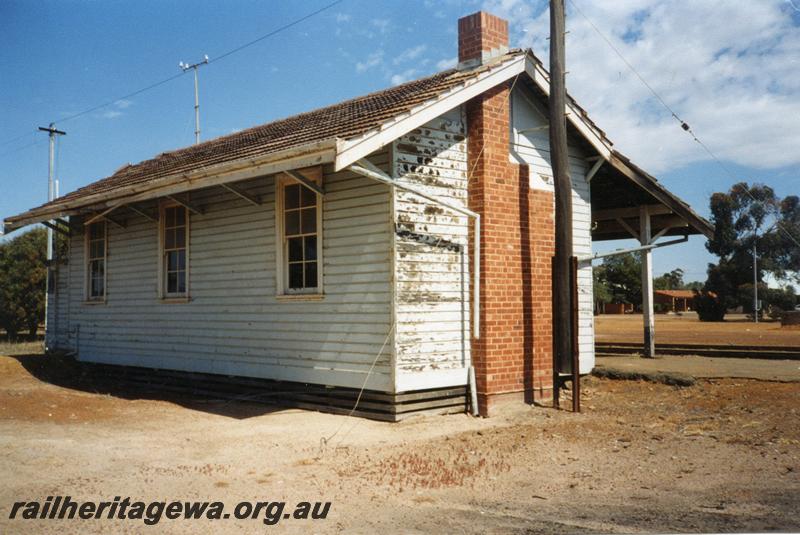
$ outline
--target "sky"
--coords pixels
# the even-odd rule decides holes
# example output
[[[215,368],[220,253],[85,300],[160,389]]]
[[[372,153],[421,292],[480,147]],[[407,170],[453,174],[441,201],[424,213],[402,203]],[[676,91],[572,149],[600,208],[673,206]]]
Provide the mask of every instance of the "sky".
[[[188,74],[131,97],[119,98],[180,73],[178,62],[197,62],[207,53],[213,63],[200,69],[201,129],[205,140],[434,73],[455,65],[457,18],[483,9],[511,20],[511,46],[530,47],[547,65],[549,16],[545,0],[345,0],[299,24],[215,62],[220,55],[329,4],[332,0],[293,2],[233,0],[228,2],[192,1],[3,1],[0,5],[0,217],[14,215],[47,200],[47,136],[35,129],[53,122],[68,135],[59,138],[57,168],[62,194],[114,173],[115,169],[194,142],[193,79]],[[567,0],[567,88],[620,150],[707,217],[709,196],[741,180],[770,184],[780,197],[800,191],[800,0],[701,0]],[[706,265],[716,259],[705,250],[703,237],[692,237],[689,243],[654,251],[655,275],[681,267],[689,280],[705,280]],[[656,92],[736,176],[734,181],[687,133],[588,22],[592,22]],[[598,250],[633,246],[632,240],[599,244]],[[74,118],[69,117],[103,103],[112,104]]]

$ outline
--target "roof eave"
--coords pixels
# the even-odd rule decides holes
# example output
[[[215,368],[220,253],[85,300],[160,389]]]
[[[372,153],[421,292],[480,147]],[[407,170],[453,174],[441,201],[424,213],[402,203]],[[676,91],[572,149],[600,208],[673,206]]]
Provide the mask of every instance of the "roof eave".
[[[6,218],[3,223],[3,231],[7,233],[28,225],[75,214],[89,207],[96,210],[212,186],[229,183],[288,170],[334,162],[343,140],[335,137],[271,153],[260,157],[240,159],[183,173],[177,173],[147,184],[141,184],[90,195],[70,201],[58,202],[58,199],[41,207]]]
[[[712,238],[714,231],[713,225],[699,215],[670,191],[664,187],[651,175],[632,163],[629,158],[613,148],[613,144],[600,129],[595,126],[588,118],[584,110],[578,106],[574,100],[570,98],[567,103],[567,117],[570,122],[599,154],[605,160],[614,168],[647,192],[682,218],[699,234]],[[530,52],[527,56],[526,72],[533,81],[545,94],[549,96],[550,86],[549,75],[540,62]]]
[[[467,101],[525,71],[526,55],[520,54],[507,60],[499,61],[472,79],[441,94],[437,97],[419,105],[383,124],[378,128],[365,133],[360,136],[344,141],[335,161],[335,170],[339,171],[373,152]]]

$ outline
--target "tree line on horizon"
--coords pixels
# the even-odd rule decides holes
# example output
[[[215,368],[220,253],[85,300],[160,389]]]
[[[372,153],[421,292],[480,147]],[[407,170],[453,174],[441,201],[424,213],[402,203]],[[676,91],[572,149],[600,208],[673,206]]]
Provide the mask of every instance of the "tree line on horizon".
[[[800,301],[793,285],[800,283],[800,197],[793,194],[780,199],[771,187],[763,184],[749,185],[743,182],[735,184],[728,192],[715,192],[710,199],[711,220],[715,228],[714,236],[705,243],[707,250],[718,257],[718,262],[708,264],[706,281],[683,282],[683,269],[677,268],[654,279],[654,286],[657,290],[682,289],[696,291],[692,307],[703,321],[723,321],[727,311],[740,307],[747,313],[753,314],[753,251],[757,256],[757,275],[759,300],[762,305],[757,314],[771,309],[775,314],[793,309]],[[641,269],[641,256],[638,252],[606,258],[602,264],[593,268],[595,303],[630,303],[639,306],[642,302]],[[779,283],[779,288],[771,288],[763,281],[767,275]]]

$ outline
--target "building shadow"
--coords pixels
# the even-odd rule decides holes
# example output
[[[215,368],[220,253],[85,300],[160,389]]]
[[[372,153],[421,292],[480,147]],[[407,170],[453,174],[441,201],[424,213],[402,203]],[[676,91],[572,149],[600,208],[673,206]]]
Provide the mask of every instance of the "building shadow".
[[[236,419],[245,419],[286,410],[294,407],[289,403],[282,403],[283,397],[296,393],[297,389],[287,390],[280,382],[204,374],[197,374],[79,362],[71,356],[58,354],[24,354],[3,357],[16,360],[31,376],[44,383],[76,391],[113,397],[126,400],[142,400],[165,401],[188,409]]]

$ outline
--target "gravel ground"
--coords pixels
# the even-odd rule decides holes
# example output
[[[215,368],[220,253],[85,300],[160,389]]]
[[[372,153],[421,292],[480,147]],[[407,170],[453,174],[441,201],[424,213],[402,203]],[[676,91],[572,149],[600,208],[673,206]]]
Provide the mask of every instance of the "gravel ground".
[[[68,388],[70,369],[38,356],[0,357],[0,513],[0,533],[45,532],[190,533],[265,532],[262,520],[162,520],[156,527],[134,520],[8,520],[12,503],[65,493],[79,500],[110,500],[119,495],[144,500],[220,500],[230,509],[241,500],[332,501],[327,520],[284,520],[270,529],[293,533],[321,532],[394,533],[450,532],[481,533],[687,532],[800,530],[800,426],[798,422],[800,383],[773,383],[742,379],[700,380],[694,387],[680,388],[642,382],[589,379],[584,383],[584,413],[578,415],[541,407],[514,407],[489,420],[460,415],[418,417],[396,424],[256,405],[185,399],[143,399],[119,390],[117,396],[93,393],[90,385]]]

